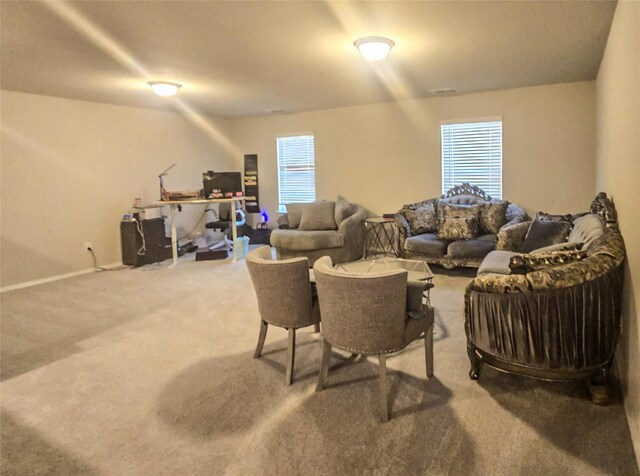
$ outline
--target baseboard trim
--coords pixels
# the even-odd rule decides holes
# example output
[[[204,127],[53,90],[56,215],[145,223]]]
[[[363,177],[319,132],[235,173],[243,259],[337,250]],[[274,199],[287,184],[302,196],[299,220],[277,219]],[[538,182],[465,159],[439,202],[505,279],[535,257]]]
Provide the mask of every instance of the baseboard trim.
[[[88,268],[77,271],[53,276],[24,282],[12,285],[6,286],[0,288],[0,293],[38,285],[69,278],[100,271],[94,268]],[[122,266],[122,261],[101,266],[106,269],[116,268]]]

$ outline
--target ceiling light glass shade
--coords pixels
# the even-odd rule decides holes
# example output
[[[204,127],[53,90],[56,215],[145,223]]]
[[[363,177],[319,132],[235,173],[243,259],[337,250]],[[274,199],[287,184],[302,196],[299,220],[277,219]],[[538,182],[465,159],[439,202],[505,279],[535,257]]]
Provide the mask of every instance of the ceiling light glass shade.
[[[388,38],[371,36],[373,37],[365,37],[354,41],[354,44],[364,58],[370,61],[379,61],[387,57],[391,49],[394,45],[394,42]]]
[[[175,95],[180,87],[183,87],[179,83],[163,82],[158,82],[154,81],[148,83],[151,87],[155,94],[165,97]]]

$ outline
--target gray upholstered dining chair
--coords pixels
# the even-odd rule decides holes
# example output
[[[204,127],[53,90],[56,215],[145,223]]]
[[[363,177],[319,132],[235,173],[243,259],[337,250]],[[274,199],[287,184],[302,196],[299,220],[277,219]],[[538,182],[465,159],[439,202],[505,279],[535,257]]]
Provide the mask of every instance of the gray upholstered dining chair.
[[[316,392],[324,388],[327,377],[332,346],[354,353],[379,356],[380,411],[383,422],[389,419],[386,370],[386,355],[402,350],[424,332],[425,336],[425,358],[427,379],[433,375],[433,333],[434,315],[433,308],[422,303],[423,291],[434,286],[428,282],[407,282],[407,271],[397,270],[374,274],[356,274],[333,269],[331,258],[325,256],[314,262],[314,272],[322,315],[323,357]]]
[[[313,298],[309,275],[309,263],[306,257],[295,258],[284,260],[273,260],[270,247],[263,246],[250,252],[246,258],[247,265],[257,297],[261,323],[258,343],[253,357],[258,359],[261,355],[269,324],[288,329],[288,352],[286,378],[287,385],[291,384],[293,379],[295,352],[296,329],[313,325],[319,330],[320,314],[317,299]]]

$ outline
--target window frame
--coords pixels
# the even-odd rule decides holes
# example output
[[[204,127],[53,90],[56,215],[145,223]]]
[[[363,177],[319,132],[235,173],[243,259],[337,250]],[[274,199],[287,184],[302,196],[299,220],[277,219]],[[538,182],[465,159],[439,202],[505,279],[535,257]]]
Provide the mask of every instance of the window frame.
[[[281,160],[279,152],[279,140],[295,137],[306,137],[311,136],[313,139],[313,189],[312,193],[313,199],[309,201],[312,202],[316,200],[316,157],[315,134],[311,131],[304,131],[306,132],[288,133],[279,134],[275,135],[277,179],[278,203],[278,213],[286,213],[286,203],[282,202],[280,167]],[[299,203],[297,202],[287,202],[290,203]]]
[[[452,187],[461,183],[454,183],[450,186],[446,186],[445,181],[445,153],[444,126],[450,125],[461,124],[487,123],[500,122],[500,168],[499,187],[498,194],[495,193],[493,186],[491,190],[486,190],[486,186],[467,180],[462,181],[469,182],[473,185],[477,185],[494,198],[502,200],[503,192],[503,180],[504,172],[503,168],[504,160],[504,124],[502,116],[489,116],[485,117],[479,117],[445,120],[440,121],[440,154],[441,176],[441,183],[442,193],[444,194]]]

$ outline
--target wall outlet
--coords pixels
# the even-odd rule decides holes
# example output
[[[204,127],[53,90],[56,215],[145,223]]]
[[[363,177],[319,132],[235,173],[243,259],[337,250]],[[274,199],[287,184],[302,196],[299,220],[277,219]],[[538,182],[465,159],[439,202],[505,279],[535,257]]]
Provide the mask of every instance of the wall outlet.
[[[92,246],[91,242],[85,242],[84,245],[84,250],[86,251],[90,251],[91,248],[92,250]]]

